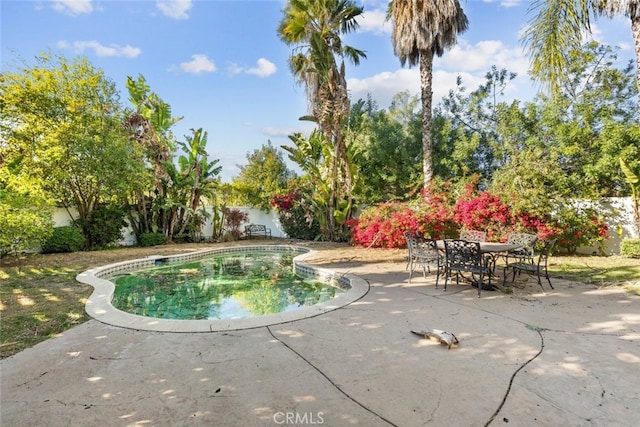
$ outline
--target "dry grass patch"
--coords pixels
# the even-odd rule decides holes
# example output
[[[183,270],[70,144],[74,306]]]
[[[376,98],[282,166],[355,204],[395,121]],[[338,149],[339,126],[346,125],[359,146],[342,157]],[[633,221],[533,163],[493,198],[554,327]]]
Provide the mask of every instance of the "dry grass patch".
[[[86,269],[121,261],[140,258],[150,255],[170,255],[221,246],[255,244],[286,244],[303,245],[319,251],[313,262],[318,264],[337,265],[348,262],[376,263],[386,262],[403,264],[406,257],[405,250],[368,249],[351,247],[345,244],[339,244],[272,239],[267,240],[236,242],[221,244],[190,244],[170,245],[148,248],[124,248],[102,251],[44,255],[39,254],[3,259],[0,265],[0,318],[2,325],[0,332],[0,358],[4,358],[30,347],[89,319],[84,310],[84,303],[93,289],[76,281],[75,276]],[[602,286],[622,285],[629,291],[640,295],[640,260],[615,256],[606,257],[557,255],[551,258],[549,268],[551,275],[575,281]]]

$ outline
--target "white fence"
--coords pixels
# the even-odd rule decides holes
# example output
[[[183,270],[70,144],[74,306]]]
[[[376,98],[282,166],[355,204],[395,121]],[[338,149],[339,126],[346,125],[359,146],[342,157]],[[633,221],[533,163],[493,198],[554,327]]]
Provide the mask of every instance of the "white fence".
[[[623,238],[640,238],[635,232],[633,224],[633,218],[632,201],[630,197],[624,198],[603,198],[599,200],[599,209],[608,217],[609,237],[604,246],[605,254],[611,255],[620,253],[620,243]],[[277,213],[273,211],[266,213],[258,209],[247,207],[229,207],[248,213],[249,217],[248,223],[261,224],[271,229],[272,237],[287,237],[279,222]],[[56,226],[68,225],[71,221],[66,209],[60,208],[54,214],[54,221]],[[123,239],[118,243],[125,246],[137,244],[132,229],[128,228],[123,231]],[[203,236],[208,239],[211,237],[213,228],[211,218],[205,224],[202,230]],[[580,247],[577,252],[586,254],[597,253],[597,248],[589,247]],[[70,213],[77,217],[77,212]],[[211,213],[211,208],[206,209]]]
[[[249,217],[249,222],[245,225],[252,224],[261,224],[271,229],[272,237],[287,237],[279,222],[277,214],[273,211],[266,213],[258,209],[247,207],[229,207],[229,209],[237,209],[247,213]],[[62,208],[56,208],[53,218],[55,226],[60,226],[71,225],[72,219],[66,209]],[[136,245],[137,241],[131,227],[126,227],[122,233],[123,238],[118,243],[119,245],[126,246]],[[202,228],[202,236],[207,239],[211,238],[213,231],[212,219],[209,219]],[[77,211],[71,209],[70,213],[77,219]],[[208,206],[207,211],[211,214],[212,210]],[[241,230],[245,229],[242,225]]]
[[[607,217],[608,233],[608,238],[604,243],[604,251],[606,255],[620,254],[620,245],[623,238],[640,238],[635,231],[633,221],[633,210],[631,197],[611,197],[609,198],[602,198],[595,202],[587,202],[587,204],[595,207]],[[578,253],[587,254],[597,253],[597,248],[584,246],[578,249]]]

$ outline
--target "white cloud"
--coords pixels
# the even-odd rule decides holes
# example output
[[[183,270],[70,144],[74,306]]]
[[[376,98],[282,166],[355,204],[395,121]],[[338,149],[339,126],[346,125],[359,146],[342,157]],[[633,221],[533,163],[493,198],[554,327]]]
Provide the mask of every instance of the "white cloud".
[[[268,60],[264,58],[259,58],[257,61],[257,67],[251,68],[245,71],[248,74],[256,75],[260,77],[266,77],[271,75],[275,73],[277,69],[276,65]]]
[[[365,79],[348,79],[347,83],[352,101],[366,98],[368,93],[377,103],[379,108],[388,108],[396,94],[406,91],[412,96],[420,96],[420,80],[419,69],[415,67],[410,69],[402,69],[392,72],[384,72]],[[484,82],[484,76],[478,76],[463,72],[450,72],[438,70],[433,72],[433,81],[432,85],[433,95],[432,102],[434,106],[456,86],[457,77],[461,77],[465,86],[473,90]]]
[[[269,127],[265,127],[261,129],[262,133],[268,136],[277,137],[287,137],[297,132],[301,132],[301,129],[287,128],[279,128]]]
[[[440,58],[434,58],[433,86],[433,103],[434,107],[451,90],[456,88],[457,77],[461,77],[464,85],[468,92],[475,90],[486,81],[486,75],[494,65],[498,68],[517,73],[518,77],[509,84],[505,92],[505,100],[512,99],[518,94],[521,99],[526,100],[531,94],[533,87],[528,75],[528,60],[520,48],[509,48],[499,41],[489,40],[471,44],[463,40]],[[403,91],[407,91],[413,96],[420,96],[420,89],[419,66],[411,68],[403,68],[392,71],[383,72],[363,79],[349,78],[347,83],[352,100],[363,99],[370,93],[380,108],[387,108],[396,94]]]
[[[138,57],[141,53],[141,49],[133,47],[129,45],[121,46],[114,44],[107,46],[103,45],[96,41],[78,41],[71,43],[62,40],[57,43],[57,46],[61,49],[72,49],[77,53],[82,54],[86,50],[92,50],[98,57],[122,57],[133,58]]]
[[[262,78],[267,77],[273,74],[277,71],[276,65],[270,61],[264,58],[258,58],[256,65],[258,66],[251,68],[245,68],[233,63],[228,67],[228,72],[231,74],[239,74],[243,73],[257,76]]]
[[[524,2],[524,0],[501,0],[500,2],[500,6],[507,8],[517,6]],[[493,3],[497,1],[498,0],[483,0],[484,3]]]
[[[357,19],[359,26],[359,31],[370,32],[377,34],[390,34],[392,31],[392,21],[385,21],[386,17],[386,11],[380,9],[369,11],[365,10],[361,16]]]
[[[195,54],[191,56],[192,60],[188,62],[184,62],[180,64],[180,69],[188,73],[195,74],[200,74],[204,72],[215,72],[217,68],[216,67],[213,61],[207,58],[207,56],[202,54]]]
[[[192,0],[160,0],[155,3],[157,7],[164,15],[174,19],[189,19],[189,13],[193,5]]]
[[[505,0],[501,2],[501,6],[506,8],[519,6],[520,3],[522,3],[522,0]]]
[[[499,69],[504,68],[511,72],[515,72],[521,75],[526,75],[529,67],[529,61],[521,47],[508,47],[502,41],[496,40],[488,40],[480,41],[475,44],[469,44],[465,39],[459,40],[458,44],[448,51],[441,57],[434,58],[434,67],[459,71],[480,72],[483,74],[490,70],[491,66],[495,66]]]
[[[347,85],[351,98],[354,102],[359,99],[366,99],[368,93],[375,99],[380,108],[387,108],[396,94],[406,90],[412,95],[419,95],[420,87],[419,69],[400,69],[392,72],[383,72],[364,79],[348,78]]]
[[[300,121],[297,126],[293,127],[284,127],[280,128],[276,127],[264,127],[259,130],[268,137],[280,138],[284,138],[288,140],[288,136],[296,133],[300,133],[308,135],[318,126],[314,122],[308,121]]]
[[[58,0],[53,2],[52,8],[56,11],[66,14],[75,16],[80,14],[91,13],[93,10],[92,0]]]

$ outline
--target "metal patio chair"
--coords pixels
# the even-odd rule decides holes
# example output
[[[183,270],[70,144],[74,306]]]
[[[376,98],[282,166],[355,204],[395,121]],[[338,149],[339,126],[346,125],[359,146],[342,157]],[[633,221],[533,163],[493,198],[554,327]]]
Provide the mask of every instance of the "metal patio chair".
[[[513,250],[503,254],[500,256],[505,259],[505,264],[509,264],[509,259],[511,259],[515,262],[526,262],[532,264],[534,263],[535,245],[538,239],[537,235],[525,233],[510,233],[507,242],[509,244],[517,244],[522,246],[522,249]]]
[[[466,240],[458,239],[444,240],[445,250],[445,283],[444,290],[446,291],[448,280],[453,272],[456,276],[456,284],[459,284],[459,276],[463,273],[471,273],[471,281],[477,283],[478,291],[478,298],[480,298],[482,290],[484,286],[484,278],[488,277],[488,289],[491,288],[491,278],[492,274],[491,270],[490,259],[482,254],[479,242],[473,242]],[[477,280],[474,275],[478,275]]]
[[[503,274],[503,282],[504,284],[508,273],[510,269],[512,273],[512,283],[515,279],[516,275],[523,272],[531,276],[536,276],[538,285],[544,290],[541,279],[542,276],[544,276],[552,289],[554,289],[549,277],[548,270],[548,259],[553,249],[556,242],[555,240],[547,240],[537,256],[537,260],[534,259],[530,262],[526,260],[515,261],[507,264],[504,269]]]
[[[408,255],[409,283],[411,283],[411,279],[415,268],[422,267],[424,277],[426,278],[427,270],[430,274],[432,267],[436,269],[436,288],[438,287],[438,283],[441,272],[444,272],[444,260],[440,253],[435,240],[422,238],[410,232],[403,233],[407,243]]]

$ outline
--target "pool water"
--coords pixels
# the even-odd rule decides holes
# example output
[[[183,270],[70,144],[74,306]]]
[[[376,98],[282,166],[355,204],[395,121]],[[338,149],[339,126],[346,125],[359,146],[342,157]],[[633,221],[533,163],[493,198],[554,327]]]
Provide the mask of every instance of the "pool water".
[[[166,264],[158,260],[156,266],[113,276],[108,279],[116,284],[112,305],[125,312],[149,317],[171,319],[239,319],[289,311],[323,302],[342,294],[344,290],[339,287],[324,283],[308,281],[294,274],[292,260],[298,254],[290,251],[276,252],[263,251],[220,254],[188,262]]]

